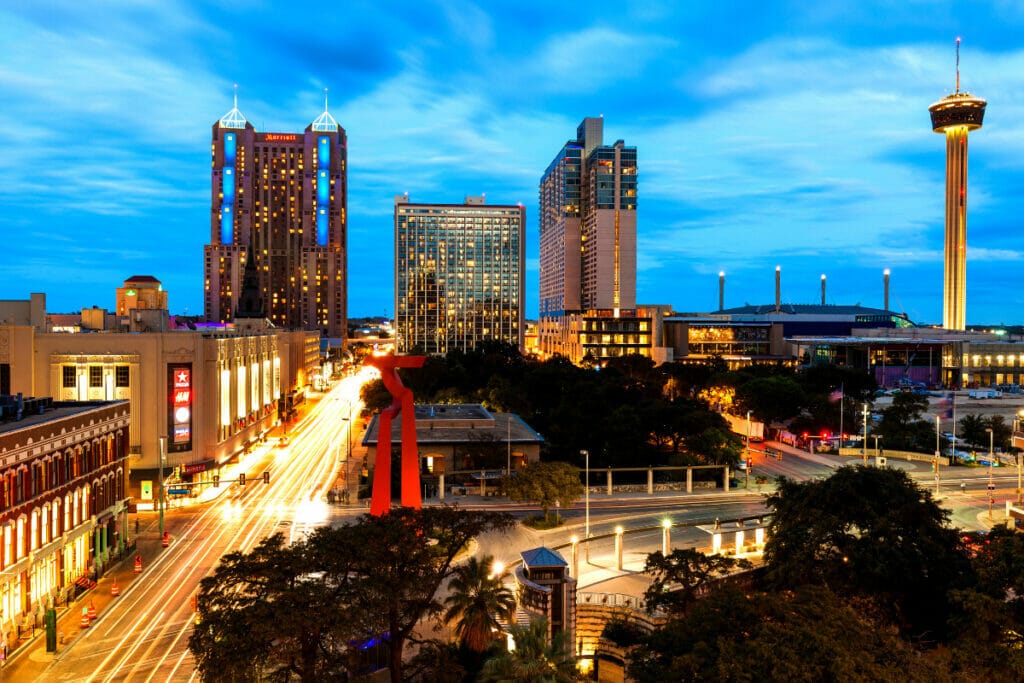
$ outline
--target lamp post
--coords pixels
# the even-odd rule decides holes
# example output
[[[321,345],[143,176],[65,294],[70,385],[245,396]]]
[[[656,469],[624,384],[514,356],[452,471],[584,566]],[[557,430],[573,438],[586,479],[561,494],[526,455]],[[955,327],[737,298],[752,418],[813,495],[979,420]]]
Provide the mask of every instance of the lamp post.
[[[940,422],[941,418],[939,414],[935,416],[936,428],[936,442],[935,455],[937,459],[940,455],[941,448],[940,447]]]
[[[875,441],[875,445],[876,457],[880,456],[879,444],[879,440],[883,438],[881,435],[877,435],[873,434],[872,437]]]
[[[669,549],[671,544],[670,533],[672,523],[670,519],[667,518],[662,521],[663,536],[662,541],[662,553],[663,557],[667,557],[669,553]]]
[[[989,459],[989,480],[988,484],[989,502],[988,518],[992,520],[992,508],[994,500],[993,464],[994,451],[993,444],[993,430],[990,428],[986,428],[990,438]]]
[[[862,411],[863,421],[863,461],[866,466],[868,460],[867,449],[867,437],[868,439],[867,425],[869,410],[868,404],[864,402]]]
[[[746,453],[749,457],[750,449],[750,442],[751,420],[752,411],[748,410],[746,414],[746,442],[745,447]]]
[[[585,537],[584,535],[586,558],[588,564],[590,560],[589,549],[590,526],[589,503],[589,450],[581,450],[580,454],[584,456],[585,462]]]
[[[615,542],[616,566],[618,571],[622,571],[623,567],[623,547],[622,543],[624,530],[622,526],[615,526]]]
[[[1017,452],[1017,502],[1019,505],[1022,501],[1022,457],[1023,453]],[[1018,410],[1018,418],[1015,422],[1016,426],[1011,437],[1011,445],[1014,445],[1016,434],[1019,428],[1021,419],[1024,419],[1024,409]]]
[[[578,582],[579,578],[578,551],[578,545],[579,539],[575,535],[570,538],[571,544],[572,571],[572,575]]]

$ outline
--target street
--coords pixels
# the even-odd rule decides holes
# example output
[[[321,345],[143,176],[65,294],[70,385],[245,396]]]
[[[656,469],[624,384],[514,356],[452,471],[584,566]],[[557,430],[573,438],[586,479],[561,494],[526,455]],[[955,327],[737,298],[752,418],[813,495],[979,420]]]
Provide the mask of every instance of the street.
[[[200,579],[210,574],[223,554],[232,551],[248,551],[266,536],[282,531],[291,541],[336,517],[356,514],[329,508],[322,500],[324,491],[334,483],[339,467],[344,467],[336,446],[348,440],[350,401],[357,401],[362,378],[354,376],[339,383],[325,398],[340,400],[321,400],[300,423],[292,428],[288,447],[280,448],[272,441],[250,454],[235,470],[247,474],[245,486],[222,479],[219,494],[203,505],[179,510],[165,516],[171,542],[109,606],[89,628],[78,628],[76,619],[63,619],[60,624],[65,642],[54,655],[45,653],[39,638],[26,655],[8,662],[3,673],[6,680],[90,681],[186,681],[198,678],[187,645],[194,619],[192,598],[196,595]],[[270,484],[263,483],[263,471],[269,471]]]

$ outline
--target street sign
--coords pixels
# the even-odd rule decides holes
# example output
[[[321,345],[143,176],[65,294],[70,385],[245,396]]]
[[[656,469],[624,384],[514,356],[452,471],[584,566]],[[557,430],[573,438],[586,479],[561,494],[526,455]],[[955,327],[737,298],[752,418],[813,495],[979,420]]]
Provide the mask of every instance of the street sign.
[[[186,495],[190,493],[190,488],[174,487],[169,487],[168,490],[168,494],[173,495]]]

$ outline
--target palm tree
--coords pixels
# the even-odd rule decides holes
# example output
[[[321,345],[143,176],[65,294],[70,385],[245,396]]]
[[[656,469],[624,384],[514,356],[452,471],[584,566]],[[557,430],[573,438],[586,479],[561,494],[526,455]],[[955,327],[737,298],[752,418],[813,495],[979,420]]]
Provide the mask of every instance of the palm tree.
[[[548,623],[545,617],[534,617],[527,626],[515,625],[511,628],[516,650],[499,655],[486,662],[478,679],[481,683],[570,683],[580,680],[569,643],[566,639],[567,633],[563,631],[558,633],[548,642]]]
[[[515,599],[512,591],[505,586],[499,576],[494,576],[492,572],[493,560],[492,556],[485,556],[481,561],[472,556],[465,565],[456,568],[449,586],[449,594],[445,600],[446,610],[444,617],[446,621],[456,621],[455,633],[465,647],[475,652],[483,652],[495,639],[494,633],[500,630],[499,616],[510,622],[515,610]]]

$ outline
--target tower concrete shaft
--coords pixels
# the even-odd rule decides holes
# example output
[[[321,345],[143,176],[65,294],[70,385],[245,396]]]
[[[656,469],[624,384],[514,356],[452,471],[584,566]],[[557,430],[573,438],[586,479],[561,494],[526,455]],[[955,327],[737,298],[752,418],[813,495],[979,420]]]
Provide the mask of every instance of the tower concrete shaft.
[[[945,217],[943,328],[964,331],[966,323],[966,220],[967,194],[968,132],[967,126],[954,126],[946,129],[946,192]]]

